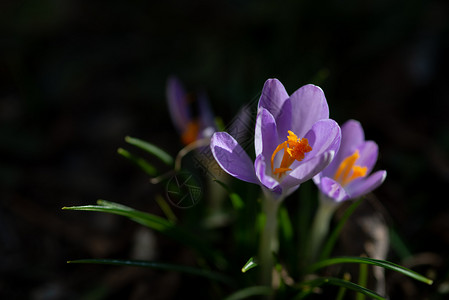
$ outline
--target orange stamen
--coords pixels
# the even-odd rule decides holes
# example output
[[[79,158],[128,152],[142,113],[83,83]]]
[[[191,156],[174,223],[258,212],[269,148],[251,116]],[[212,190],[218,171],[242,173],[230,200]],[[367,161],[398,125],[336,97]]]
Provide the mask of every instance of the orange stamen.
[[[188,123],[186,128],[182,134],[181,137],[182,143],[185,145],[187,145],[197,140],[198,135],[199,131],[199,124],[198,120],[193,120]]]
[[[274,151],[271,158],[271,167],[273,174],[278,174],[279,178],[283,176],[286,172],[291,170],[290,167],[295,160],[300,161],[304,159],[306,153],[312,151],[312,149],[308,143],[307,138],[298,138],[292,131],[288,131],[289,134],[286,141],[278,145]],[[277,153],[282,150],[283,148],[284,152],[281,163],[279,168],[274,169],[274,159]]]
[[[335,171],[334,179],[339,182],[343,186],[345,186],[353,180],[362,177],[366,176],[367,170],[366,166],[363,167],[355,164],[360,156],[357,149],[353,154],[345,158],[340,164],[336,172]]]

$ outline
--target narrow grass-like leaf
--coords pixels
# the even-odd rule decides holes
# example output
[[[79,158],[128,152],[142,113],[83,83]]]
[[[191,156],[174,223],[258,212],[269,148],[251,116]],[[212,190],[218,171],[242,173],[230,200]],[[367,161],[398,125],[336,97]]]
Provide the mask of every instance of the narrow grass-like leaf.
[[[336,300],[343,300],[345,296],[347,289],[348,288],[342,287],[341,286],[336,297]],[[352,276],[348,273],[345,273],[343,276],[343,280],[350,281],[351,277]]]
[[[164,213],[167,218],[171,223],[175,223],[177,222],[177,218],[170,206],[167,202],[162,196],[158,195],[156,195],[155,198],[156,201],[159,206]]]
[[[228,194],[230,198],[234,209],[239,210],[243,208],[245,204],[239,195],[235,193]]]
[[[227,191],[233,205],[234,209],[239,210],[243,208],[245,204],[244,203],[244,202],[238,194],[232,191],[230,187],[228,185],[221,181],[216,179],[213,180],[217,183]]]
[[[142,225],[162,233],[178,241],[195,249],[200,254],[216,263],[217,265],[223,267],[227,262],[215,251],[211,249],[204,240],[177,226],[168,220],[152,214],[136,210],[121,204],[116,203],[103,200],[98,200],[96,205],[92,205],[68,207],[63,207],[64,210],[93,211],[104,212],[124,216]]]
[[[401,238],[398,233],[394,228],[390,228],[389,233],[391,246],[399,256],[402,260],[403,259],[410,257],[412,254],[406,244]]]
[[[331,277],[321,277],[319,278],[301,283],[300,286],[307,288],[306,292],[301,292],[303,293],[298,294],[297,299],[302,299],[305,295],[309,294],[311,290],[316,287],[326,284],[330,284],[352,290],[374,299],[383,300],[387,299],[372,291],[364,287],[343,279]]]
[[[157,172],[156,168],[149,163],[144,159],[131,153],[128,151],[122,148],[117,148],[117,153],[134,163],[146,173],[151,176],[156,176]]]
[[[294,265],[300,268],[292,268],[293,272],[297,271],[302,274],[305,265],[310,263],[305,259],[306,253],[306,249],[309,249],[309,244],[311,240],[310,234],[311,230],[311,226],[314,209],[317,203],[317,195],[316,190],[312,188],[313,183],[310,181],[306,181],[299,190],[299,196],[298,207],[292,219],[295,223],[294,222],[294,227],[296,230],[297,242],[294,248],[298,249],[298,262]],[[294,273],[292,275],[300,275]]]
[[[326,241],[326,242],[323,247],[323,249],[320,256],[320,261],[329,257],[334,246],[343,227],[347,220],[352,214],[359,205],[360,205],[363,198],[360,198],[360,199],[354,202],[347,208],[342,217],[339,221],[337,225],[332,232]]]
[[[66,263],[75,263],[79,264],[83,263],[90,264],[99,264],[116,265],[127,266],[142,267],[162,270],[173,271],[190,274],[207,278],[212,280],[221,282],[229,285],[233,285],[234,283],[232,279],[222,274],[213,271],[196,268],[188,266],[164,263],[159,262],[143,261],[129,260],[107,259],[82,259],[78,260],[69,261]]]
[[[255,258],[253,257],[251,257],[242,268],[241,271],[244,273],[253,268],[258,266],[259,265],[255,262]]]
[[[280,237],[279,235],[279,241],[281,244],[290,245],[280,250],[285,253],[284,255],[286,260],[289,261],[287,268],[289,268],[288,272],[290,273],[293,272],[293,276],[297,274],[294,273],[296,268],[298,268],[299,260],[298,254],[298,250],[295,246],[294,237],[294,232],[292,222],[289,213],[285,205],[281,205],[279,209],[279,216],[278,220]]]
[[[281,206],[279,210],[279,217],[280,229],[287,243],[291,243],[293,238],[293,227],[287,210],[285,206]]]
[[[246,299],[253,296],[268,296],[272,294],[273,293],[273,289],[269,287],[265,286],[251,286],[253,287],[248,287],[240,290],[230,295],[223,300],[235,300]]]
[[[310,271],[313,272],[319,269],[330,265],[344,263],[361,263],[373,265],[385,268],[390,270],[395,271],[419,281],[423,282],[429,285],[433,284],[433,281],[411,270],[388,261],[383,260],[379,260],[365,257],[336,257],[317,262],[310,267]]]
[[[143,150],[153,155],[159,159],[164,163],[169,166],[173,166],[174,160],[172,156],[160,148],[148,142],[132,137],[128,136],[124,138],[126,142]]]
[[[359,264],[359,275],[358,284],[361,286],[367,286],[368,274],[368,265],[366,264]],[[365,295],[361,294],[357,294],[356,300],[365,300]]]

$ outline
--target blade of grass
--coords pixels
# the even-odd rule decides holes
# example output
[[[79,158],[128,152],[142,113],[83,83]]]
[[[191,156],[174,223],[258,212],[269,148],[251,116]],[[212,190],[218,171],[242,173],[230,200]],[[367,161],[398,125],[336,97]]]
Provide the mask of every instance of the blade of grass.
[[[433,281],[411,270],[388,261],[383,260],[379,260],[365,257],[336,257],[331,259],[322,260],[316,263],[309,268],[310,272],[313,272],[319,269],[330,265],[344,263],[360,263],[373,265],[385,268],[390,270],[395,271],[427,284],[430,285],[434,282]]]
[[[279,233],[280,231],[279,242],[282,244],[289,245],[288,247],[284,247],[281,251],[286,253],[284,255],[287,261],[289,261],[289,266],[285,266],[290,274],[297,275],[290,269],[296,269],[299,263],[298,250],[295,246],[293,225],[288,211],[285,205],[281,205],[279,211],[279,216],[278,220],[279,224]]]
[[[213,179],[215,180],[213,181],[217,183],[226,190],[234,208],[234,209],[239,210],[243,208],[245,204],[244,205],[244,201],[241,198],[237,193],[233,192],[229,186],[223,182],[217,179]]]
[[[103,200],[98,200],[96,205],[77,206],[69,207],[63,207],[64,210],[90,211],[103,212],[124,216],[142,225],[162,233],[178,241],[195,249],[198,253],[211,260],[218,266],[223,267],[226,265],[226,260],[218,253],[214,250],[202,239],[196,236],[165,219],[155,215],[133,209],[124,205]]]
[[[280,229],[282,233],[283,236],[288,244],[292,243],[293,237],[293,227],[287,210],[285,206],[281,206],[280,208],[279,215]]]
[[[292,219],[295,222],[294,227],[297,231],[296,235],[297,237],[297,242],[293,248],[299,249],[295,265],[296,267],[292,268],[292,276],[297,276],[304,271],[304,266],[310,263],[305,259],[307,250],[311,240],[310,236],[312,220],[317,203],[317,194],[315,189],[312,189],[312,182],[308,181],[303,184],[299,190],[299,198],[297,211]]]
[[[246,299],[253,296],[268,296],[272,294],[273,293],[273,289],[269,287],[265,286],[254,286],[246,288],[245,288],[238,291],[230,295],[223,300],[235,300]]]
[[[129,160],[136,165],[146,173],[151,176],[156,176],[157,172],[156,168],[150,164],[144,159],[133,154],[126,150],[122,148],[117,148],[117,153]]]
[[[389,231],[390,240],[391,244],[392,247],[402,260],[403,260],[413,255],[412,254],[411,252],[394,227],[391,227]]]
[[[232,279],[220,273],[212,271],[187,266],[172,264],[158,262],[144,261],[129,260],[107,259],[81,259],[79,260],[68,261],[67,263],[86,264],[103,264],[112,265],[129,266],[150,268],[154,269],[172,271],[180,272],[203,277],[230,285],[235,285]]]
[[[325,284],[329,284],[349,289],[375,299],[382,300],[386,299],[373,291],[359,285],[343,279],[331,277],[322,277],[301,283],[300,286],[308,289],[298,294],[297,298],[300,299],[309,293],[314,288]]]
[[[173,157],[166,152],[160,148],[148,142],[133,137],[127,136],[126,135],[125,140],[126,142],[143,150],[153,155],[159,159],[164,163],[169,166],[173,166],[174,161]]]
[[[358,284],[365,287],[367,286],[368,272],[368,265],[366,264],[360,264],[359,267],[359,273]],[[356,300],[365,300],[365,295],[359,293],[356,297]]]
[[[352,214],[359,205],[360,205],[363,198],[360,198],[360,199],[354,202],[347,208],[342,217],[339,221],[337,225],[332,232],[326,241],[323,247],[319,260],[327,259],[330,255],[333,248],[343,227],[347,220]]]
[[[336,300],[343,300],[346,293],[347,289],[346,287],[340,287],[340,288],[337,295]],[[345,273],[343,276],[343,280],[350,281],[351,279],[351,275],[349,273]]]
[[[167,218],[170,222],[174,224],[177,222],[177,218],[170,206],[167,202],[162,196],[158,195],[156,195],[155,198],[156,201],[159,206],[164,213]]]

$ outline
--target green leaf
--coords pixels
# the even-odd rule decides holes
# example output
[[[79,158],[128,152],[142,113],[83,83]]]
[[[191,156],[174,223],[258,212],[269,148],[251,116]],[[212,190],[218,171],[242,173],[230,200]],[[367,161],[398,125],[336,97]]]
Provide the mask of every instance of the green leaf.
[[[280,229],[284,237],[287,242],[288,243],[292,242],[293,238],[293,227],[287,210],[285,206],[281,206],[280,208],[279,215]]]
[[[196,236],[165,219],[155,215],[133,209],[124,205],[103,200],[98,200],[96,205],[92,205],[68,207],[63,207],[64,210],[90,211],[103,212],[124,216],[142,225],[162,233],[177,241],[190,246],[206,258],[210,259],[219,266],[223,267],[227,263],[216,251],[212,250],[204,240]]]
[[[309,281],[303,282],[299,285],[307,289],[299,294],[297,298],[301,299],[312,291],[316,287],[320,286],[324,284],[329,284],[346,288],[370,297],[375,299],[382,300],[386,299],[378,294],[364,287],[343,279],[330,277],[322,277]]]
[[[395,271],[419,281],[423,282],[429,285],[433,284],[433,281],[411,270],[388,261],[383,260],[379,260],[365,257],[337,257],[323,260],[322,260],[314,264],[310,267],[310,271],[313,272],[319,269],[330,265],[342,263],[361,263],[373,265],[385,268],[390,270]]]
[[[245,204],[239,195],[235,193],[230,193],[229,196],[231,200],[232,204],[234,208],[234,209],[239,210],[243,208]]]
[[[139,148],[153,155],[169,166],[173,166],[173,164],[174,160],[172,156],[160,148],[148,142],[132,137],[127,136],[125,139],[126,142]]]
[[[251,257],[242,268],[241,270],[243,274],[244,273],[253,268],[258,266],[258,265],[255,261],[254,257]]]
[[[244,201],[241,198],[237,193],[233,192],[229,186],[223,182],[217,179],[215,179],[213,180],[217,183],[227,191],[233,205],[234,209],[239,210],[243,208],[245,204],[244,205]]]
[[[254,286],[246,288],[245,288],[238,291],[230,295],[223,300],[236,300],[245,299],[254,296],[268,296],[272,294],[273,293],[273,289],[269,287],[265,286]]]
[[[392,227],[389,231],[390,241],[392,249],[398,254],[401,259],[404,259],[409,257],[413,255],[412,254],[405,242],[402,239],[396,230]]]
[[[323,247],[320,257],[321,260],[325,259],[329,257],[334,246],[343,227],[347,220],[361,203],[363,199],[364,198],[360,198],[360,199],[352,203],[345,211],[342,217],[333,231],[326,241],[326,242]]]
[[[342,287],[341,286],[336,297],[336,300],[343,300],[345,296],[347,289],[348,288]],[[343,273],[343,280],[349,281],[351,277],[349,273],[345,273],[344,275]]]
[[[146,173],[151,176],[156,176],[157,172],[156,168],[150,164],[144,159],[133,154],[122,148],[118,148],[117,150],[118,154],[119,154],[126,158],[135,164],[139,167]]]
[[[233,285],[234,283],[232,279],[220,273],[208,270],[200,269],[188,266],[179,265],[157,262],[144,261],[128,260],[106,259],[82,259],[78,260],[69,261],[66,263],[75,263],[79,264],[83,263],[94,264],[102,264],[115,265],[128,266],[143,267],[162,270],[173,271],[190,274],[203,277],[230,285]]]
[[[360,264],[359,267],[359,275],[358,284],[361,286],[365,286],[367,285],[368,275],[368,265],[366,264]],[[365,300],[365,298],[363,294],[358,294],[356,298],[356,300]]]
[[[167,218],[171,223],[175,223],[177,222],[177,218],[170,206],[167,202],[162,196],[158,195],[156,195],[155,198],[156,201],[159,206],[164,213]]]

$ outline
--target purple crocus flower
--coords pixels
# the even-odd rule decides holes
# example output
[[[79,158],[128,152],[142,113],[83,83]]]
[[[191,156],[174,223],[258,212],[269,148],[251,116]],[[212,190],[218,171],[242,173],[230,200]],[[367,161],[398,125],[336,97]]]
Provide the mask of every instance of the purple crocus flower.
[[[370,192],[382,184],[386,177],[386,171],[384,170],[375,172],[369,176],[377,160],[378,154],[378,147],[376,143],[372,141],[365,141],[364,132],[360,122],[353,120],[349,120],[341,126],[342,135],[341,146],[333,161],[329,166],[316,176],[313,179],[322,194],[328,198],[332,199],[338,203],[345,200],[357,198]]]
[[[259,101],[254,140],[256,157],[254,163],[243,149],[232,136],[225,132],[216,132],[211,138],[211,150],[218,164],[229,174],[241,180],[261,185],[264,191],[269,191],[274,198],[281,199],[291,193],[302,183],[310,179],[326,167],[332,160],[339,147],[341,135],[339,125],[333,120],[329,119],[329,109],[323,92],[318,86],[308,85],[302,87],[289,96],[284,87],[277,79],[270,79],[265,82]]]
[[[186,92],[181,82],[175,77],[171,77],[168,79],[166,92],[168,101],[168,105],[172,120],[181,137],[182,143],[187,145],[199,139],[210,137],[216,130],[213,114],[209,105],[208,99],[204,93],[200,93],[197,98],[195,98]],[[198,111],[194,115],[192,111]]]

